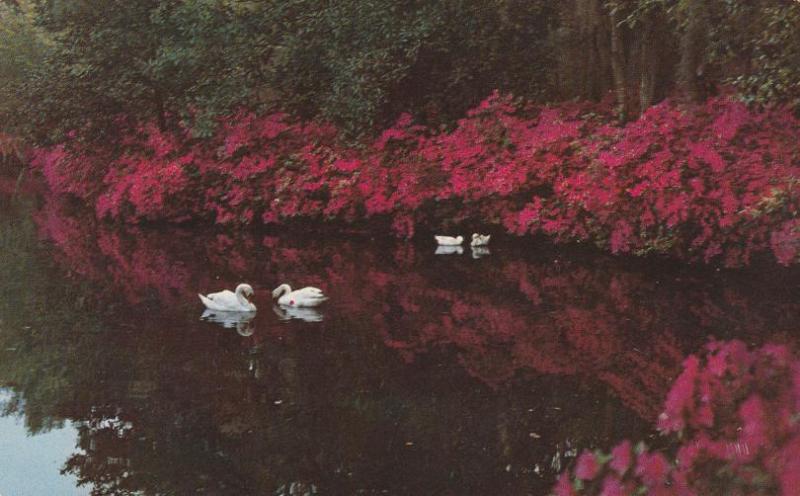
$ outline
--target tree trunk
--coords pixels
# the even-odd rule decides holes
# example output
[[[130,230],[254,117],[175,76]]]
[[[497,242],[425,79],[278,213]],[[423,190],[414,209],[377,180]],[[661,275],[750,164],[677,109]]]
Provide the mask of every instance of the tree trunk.
[[[648,13],[643,18],[641,27],[640,48],[640,84],[639,92],[640,114],[645,112],[653,103],[654,98],[657,63],[654,47],[654,23],[652,18],[652,14]]]
[[[610,13],[611,33],[611,62],[614,88],[618,111],[618,117],[621,122],[625,122],[628,116],[627,107],[627,93],[625,72],[625,57],[621,26],[618,12],[616,8],[612,8]]]
[[[681,38],[681,58],[679,70],[680,83],[686,95],[694,102],[700,102],[704,98],[701,81],[705,51],[706,7],[703,0],[689,0],[686,12],[686,26]]]
[[[598,21],[597,12],[597,0],[583,0],[581,10],[582,28],[581,39],[583,43],[582,51],[584,56],[584,63],[582,69],[583,93],[585,98],[592,99],[598,98],[601,92],[598,85],[598,75],[596,70],[598,49],[597,40],[598,35],[601,25]]]

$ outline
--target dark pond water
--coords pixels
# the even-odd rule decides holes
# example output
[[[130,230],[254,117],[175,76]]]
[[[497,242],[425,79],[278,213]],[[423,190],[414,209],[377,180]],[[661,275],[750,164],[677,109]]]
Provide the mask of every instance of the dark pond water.
[[[2,496],[91,494],[248,495],[283,494],[546,494],[556,475],[583,448],[607,448],[624,438],[660,443],[651,427],[682,360],[711,337],[787,341],[799,331],[798,273],[768,265],[742,272],[605,256],[582,250],[553,248],[511,238],[493,240],[489,254],[437,254],[431,242],[404,243],[341,233],[248,233],[233,235],[207,229],[113,228],[49,202],[4,199],[0,200],[0,488]],[[231,288],[245,280],[256,289],[257,316],[229,327],[203,320],[197,293]],[[291,312],[272,307],[269,291],[281,283],[321,286],[332,299],[317,311]]]

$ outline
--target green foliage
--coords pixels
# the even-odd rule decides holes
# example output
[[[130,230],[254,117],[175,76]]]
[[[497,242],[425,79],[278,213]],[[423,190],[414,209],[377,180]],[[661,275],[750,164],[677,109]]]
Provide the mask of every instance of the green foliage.
[[[46,32],[35,25],[35,17],[32,6],[28,0],[20,0],[16,6],[0,2],[0,119],[0,131],[9,129],[13,125],[10,121],[19,115],[25,104],[25,87],[44,62],[51,47],[51,41]]]
[[[426,12],[426,7],[406,9],[402,4],[391,0],[377,0],[373,2],[350,0],[326,4],[313,0],[300,0],[291,4],[282,14],[289,28],[281,33],[281,47],[274,61],[275,85],[286,98],[286,103],[305,114],[320,114],[329,119],[347,123],[350,130],[370,128],[375,125],[375,120],[387,103],[390,93],[408,72],[426,38],[435,30],[437,19]]]
[[[728,77],[741,91],[746,100],[763,104],[787,101],[796,107],[800,102],[800,2],[781,2],[761,0],[752,2],[724,2],[723,20],[714,31],[716,38],[716,49],[711,54],[717,62],[736,65],[744,68],[738,73],[732,73]]]
[[[103,139],[119,116],[157,121],[163,128],[187,120],[197,136],[211,134],[216,117],[241,105],[257,109],[279,106],[307,117],[321,117],[337,123],[354,135],[382,126],[406,110],[440,121],[451,119],[479,101],[494,88],[501,87],[530,96],[541,95],[552,79],[546,70],[546,35],[552,8],[542,1],[502,0],[450,0],[438,3],[390,0],[325,2],[306,0],[251,2],[240,0],[144,0],[139,2],[38,0],[36,20],[56,41],[20,94],[26,103],[23,132],[38,138],[62,138],[69,129],[87,129],[84,134]]]
[[[249,30],[252,26],[247,17],[247,13],[222,0],[161,1],[149,0],[130,2],[116,0],[39,2],[39,22],[51,32],[57,41],[56,48],[48,59],[46,72],[31,85],[28,96],[29,114],[37,126],[46,129],[57,136],[71,129],[89,127],[94,131],[108,130],[120,115],[136,119],[157,121],[164,128],[181,118],[193,120],[200,135],[209,132],[214,116],[246,101],[247,97],[257,88],[255,60],[258,56],[259,46]]]
[[[787,102],[796,107],[800,101],[800,7],[800,2],[793,0],[756,0],[752,1],[736,0],[638,0],[632,19],[648,11],[664,11],[676,27],[676,35],[681,37],[687,30],[687,26],[700,17],[706,45],[703,51],[700,70],[707,83],[731,83],[738,88],[744,100],[751,103],[765,104]]]
[[[611,90],[632,116],[671,93],[689,77],[688,91],[697,99],[707,96],[716,85],[734,83],[748,101],[763,103],[778,101],[799,102],[800,86],[800,3],[786,0],[715,0],[708,2],[696,0],[570,0],[562,2],[539,0],[342,0],[334,2],[319,0],[23,0],[0,3],[0,117],[4,131],[41,141],[61,141],[69,130],[81,130],[81,136],[105,141],[116,136],[120,118],[157,122],[162,129],[186,123],[197,137],[211,136],[219,117],[243,106],[256,111],[279,108],[304,117],[331,120],[351,136],[370,134],[392,122],[402,112],[410,112],[429,124],[449,124],[495,89],[538,101],[602,97]]]
[[[273,61],[274,83],[290,106],[304,115],[320,115],[343,125],[350,132],[369,130],[385,125],[400,112],[411,111],[435,121],[453,119],[499,86],[531,97],[541,93],[549,84],[550,76],[547,72],[546,37],[549,16],[553,9],[542,1],[496,0],[491,1],[451,0],[436,2],[377,0],[366,2],[355,0],[327,3],[316,0],[296,0],[281,12],[281,24],[288,26],[281,34],[281,47]]]

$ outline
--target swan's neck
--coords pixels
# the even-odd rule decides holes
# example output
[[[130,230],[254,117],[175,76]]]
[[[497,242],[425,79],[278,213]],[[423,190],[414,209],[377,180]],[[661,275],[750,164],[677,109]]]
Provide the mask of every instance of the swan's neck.
[[[282,284],[279,289],[280,291],[280,295],[291,293],[292,291],[291,287],[287,284]]]
[[[250,308],[252,304],[251,303],[248,299],[244,296],[243,291],[241,288],[237,288],[235,295],[239,304],[243,306],[243,307]]]

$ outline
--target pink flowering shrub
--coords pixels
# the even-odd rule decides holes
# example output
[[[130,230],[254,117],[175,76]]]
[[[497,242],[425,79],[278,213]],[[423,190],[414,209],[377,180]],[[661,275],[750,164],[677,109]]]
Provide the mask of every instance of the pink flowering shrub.
[[[586,167],[569,176],[560,185],[561,199],[548,214],[556,220],[573,219],[554,231],[555,236],[570,239],[588,238],[604,244],[613,252],[669,251],[679,256],[709,260],[721,255],[728,266],[747,263],[752,253],[768,246],[771,232],[786,231],[784,223],[797,215],[796,179],[800,163],[797,148],[790,144],[799,124],[789,111],[749,112],[740,104],[718,97],[701,107],[683,110],[665,102],[649,109],[639,120],[621,128],[599,128],[588,147]],[[787,250],[795,249],[796,239],[793,231],[784,244]]]
[[[221,224],[286,223],[296,219],[358,223],[371,222],[402,237],[411,237],[420,229],[436,230],[464,224],[521,235],[542,233],[559,242],[591,242],[614,253],[665,253],[688,260],[720,260],[730,266],[748,263],[753,253],[771,249],[782,264],[794,262],[799,246],[797,222],[800,155],[796,143],[800,122],[787,109],[752,111],[723,95],[696,107],[682,107],[667,100],[649,109],[640,119],[623,127],[613,126],[608,104],[564,104],[552,107],[521,106],[496,92],[460,120],[452,131],[437,131],[415,124],[407,114],[373,141],[349,147],[340,142],[335,129],[325,124],[297,122],[284,114],[256,115],[242,111],[222,123],[216,136],[205,141],[190,140],[186,132],[166,133],[146,124],[122,136],[118,149],[100,150],[72,142],[36,151],[33,162],[55,193],[73,195],[94,206],[98,217],[133,222],[207,220]]]
[[[755,494],[797,494],[800,482],[800,361],[785,346],[767,345],[752,351],[741,341],[714,342],[707,345],[703,356],[690,355],[684,362],[684,370],[673,384],[657,424],[662,433],[674,436],[676,448],[668,454],[649,451],[642,444],[633,449],[629,441],[622,442],[608,454],[585,451],[579,457],[573,470],[562,474],[554,490],[555,495],[605,495],[650,494],[666,495]]]

